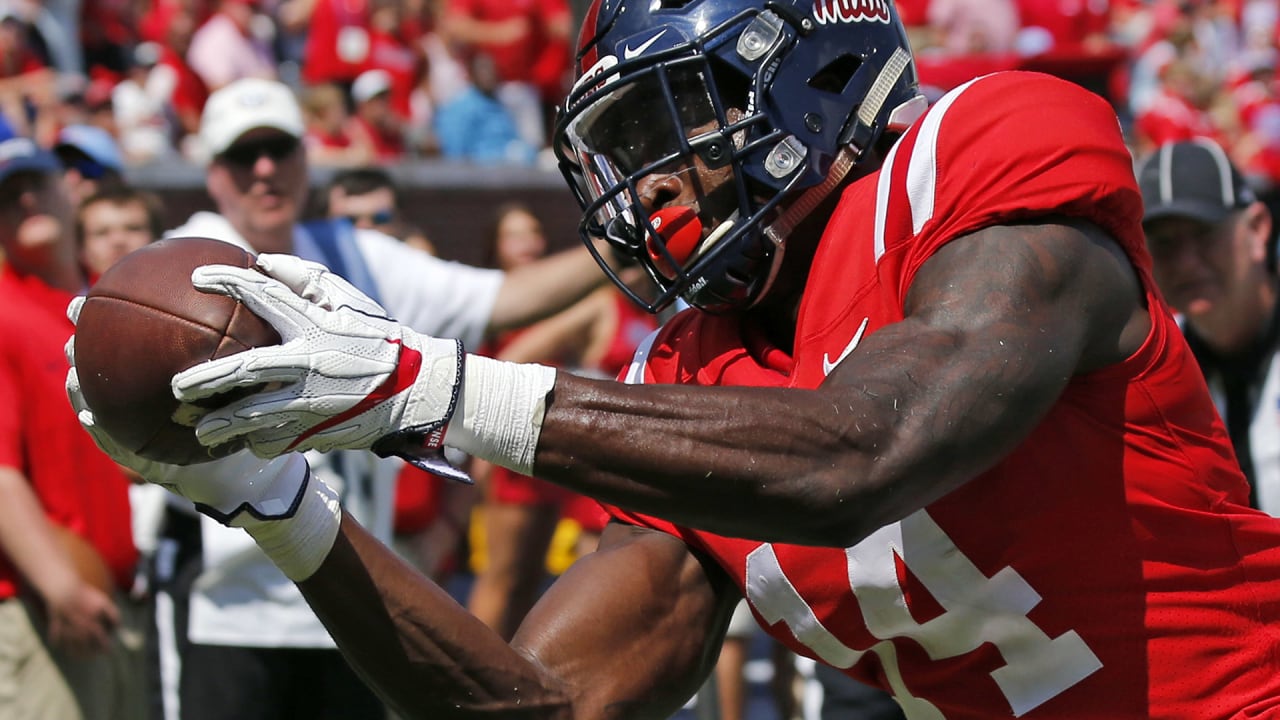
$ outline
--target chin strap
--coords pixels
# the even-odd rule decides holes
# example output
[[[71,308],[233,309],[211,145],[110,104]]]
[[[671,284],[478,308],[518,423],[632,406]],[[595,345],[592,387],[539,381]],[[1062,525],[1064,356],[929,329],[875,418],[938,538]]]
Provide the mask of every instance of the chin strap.
[[[800,221],[806,217],[842,183],[861,156],[861,152],[850,146],[846,145],[838,152],[824,181],[805,190],[779,214],[777,218],[764,229],[764,233],[778,248],[776,255],[780,258],[786,239]]]
[[[866,151],[874,125],[884,104],[903,73],[911,63],[910,55],[902,48],[897,48],[881,69],[857,112],[847,141],[842,144],[824,181],[804,191],[780,213],[778,217],[763,230],[764,234],[777,248],[769,281],[769,285],[779,266],[785,241],[798,223],[806,217],[842,183]],[[893,110],[888,120],[890,129],[902,130],[913,122],[928,108],[923,96],[917,95]]]

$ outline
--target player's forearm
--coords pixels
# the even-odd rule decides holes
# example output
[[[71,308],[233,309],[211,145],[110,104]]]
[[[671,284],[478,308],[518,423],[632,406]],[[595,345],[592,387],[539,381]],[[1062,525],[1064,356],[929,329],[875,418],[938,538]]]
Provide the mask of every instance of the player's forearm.
[[[450,598],[446,592],[411,569],[346,516],[331,554],[316,573],[298,586],[362,678],[404,718],[571,718],[566,697],[548,684],[535,665],[512,648]]]
[[[691,388],[676,386],[633,386],[586,380],[560,372],[537,445],[536,475],[623,507],[732,536],[810,544],[837,544],[877,528],[893,508],[875,505],[872,446],[880,436],[868,421],[865,436],[848,437],[830,404],[816,392],[765,388]]]

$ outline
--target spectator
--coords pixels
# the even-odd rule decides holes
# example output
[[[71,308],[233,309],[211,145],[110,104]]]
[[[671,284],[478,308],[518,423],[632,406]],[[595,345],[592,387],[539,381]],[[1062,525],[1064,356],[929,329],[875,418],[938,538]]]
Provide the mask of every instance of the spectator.
[[[206,84],[188,62],[187,57],[196,24],[195,13],[185,5],[179,5],[160,15],[165,18],[161,40],[156,41],[160,47],[159,61],[148,80],[148,86],[154,84],[156,96],[161,97],[172,117],[174,128],[173,143],[184,157],[198,162],[205,159],[197,139],[200,115],[208,95]]]
[[[1077,2],[1061,2],[1057,0],[1016,0],[1016,11],[1020,19],[1024,36],[1023,42],[1037,47],[1042,52],[1051,51],[1064,54],[1095,54],[1113,47],[1109,35],[1111,28],[1111,2],[1104,0],[1081,0]],[[1043,39],[1029,41],[1026,36],[1034,33]]]
[[[365,132],[358,132],[353,129],[354,122],[348,113],[346,99],[338,86],[331,84],[322,84],[309,87],[303,92],[302,105],[305,115],[306,130],[304,141],[309,161],[318,166],[347,167],[368,165],[376,160],[376,151],[372,138]]]
[[[76,213],[75,228],[80,263],[91,283],[121,258],[161,237],[164,231],[162,212],[159,198],[149,192],[121,184],[101,189],[81,201]]]
[[[566,90],[565,77],[569,61],[568,46],[572,20],[565,0],[533,0],[516,4],[508,0],[445,0],[445,11],[441,30],[449,41],[460,44],[468,66],[474,69],[471,59],[478,56],[488,57],[497,81],[484,89],[506,107],[524,144],[536,151],[546,145],[545,104],[558,102]]]
[[[1019,26],[1017,8],[1013,0],[931,0],[928,4],[928,19],[937,39],[935,43],[941,51],[949,55],[960,56],[979,54],[1005,54],[1013,50]]]
[[[87,125],[72,125],[63,128],[53,149],[64,169],[64,179],[73,202],[77,204],[102,188],[123,184],[124,163],[118,144],[108,132],[98,127]]]
[[[457,56],[450,42],[439,32],[432,30],[419,37],[419,45],[422,50],[426,67],[410,95],[410,134],[415,145],[423,154],[436,154],[440,152],[439,142],[435,135],[435,129],[437,109],[450,103],[461,95],[471,84],[466,66]]]
[[[1209,78],[1197,73],[1191,63],[1181,60],[1173,60],[1160,71],[1160,86],[1154,99],[1135,117],[1134,126],[1136,154],[1145,155],[1161,145],[1202,136],[1221,136],[1210,111],[1215,100],[1218,86]]]
[[[474,55],[470,64],[472,84],[465,88],[447,104],[437,107],[434,117],[436,138],[443,158],[485,165],[502,164],[531,164],[535,158],[535,147],[528,144],[521,136],[507,106],[495,98],[496,80],[492,60],[484,55]]]
[[[0,109],[6,122],[16,135],[34,138],[39,142],[51,142],[57,124],[54,115],[54,106],[57,100],[57,75],[50,67],[47,60],[33,45],[33,40],[38,37],[25,22],[13,14],[0,10]]]
[[[1226,88],[1232,105],[1238,116],[1241,131],[1230,150],[1230,154],[1246,177],[1257,178],[1260,183],[1273,187],[1280,184],[1280,91],[1276,78],[1277,50],[1250,50],[1237,58],[1233,82]]]
[[[29,45],[45,65],[49,66],[61,78],[84,78],[86,70],[78,27],[78,13],[64,0],[3,0],[0,4],[0,15],[17,20],[23,27]]]
[[[255,18],[257,10],[257,0],[216,0],[217,11],[196,30],[191,39],[187,59],[191,67],[199,76],[209,90],[215,90],[237,79],[248,78],[273,79],[277,77],[276,60],[268,42],[256,34]]]
[[[289,76],[301,82],[301,70],[305,59],[306,45],[311,32],[317,0],[283,0],[274,5],[274,18],[276,22],[278,36],[277,45],[282,66],[287,66]]]
[[[1154,278],[1173,308],[1183,316],[1182,328],[1210,387],[1252,491],[1252,504],[1273,515],[1280,515],[1280,393],[1280,364],[1273,362],[1280,344],[1280,315],[1277,311],[1276,230],[1270,210],[1256,195],[1219,146],[1204,138],[1165,145],[1141,161],[1138,172],[1144,203],[1143,223],[1153,260]]]
[[[122,76],[132,64],[131,51],[139,43],[137,10],[139,4],[133,0],[53,0],[48,5],[62,7],[52,14],[79,15],[75,19],[79,32],[69,31],[69,38],[80,37],[84,57],[82,63],[77,63],[76,67],[90,72],[95,68],[101,68]]]
[[[175,154],[175,120],[172,100],[173,88],[169,81],[172,77],[167,71],[158,72],[162,49],[158,43],[146,42],[136,46],[126,76],[117,84],[112,93],[112,107],[121,148],[129,164],[143,164]]]
[[[333,83],[346,90],[358,75],[368,67],[371,42],[369,34],[369,6],[367,1],[351,2],[344,0],[314,0],[314,6],[310,13],[301,71],[303,81],[307,84]]]
[[[405,22],[402,0],[370,0],[369,36],[370,48],[365,72],[378,71],[386,74],[390,107],[401,124],[408,120],[410,112],[409,96],[423,70],[423,53],[403,37]]]
[[[407,153],[404,132],[404,120],[394,109],[391,102],[392,80],[390,73],[379,68],[362,72],[352,85],[351,93],[354,104],[353,125],[352,135],[365,135],[375,148],[375,156],[378,161],[387,162],[403,159]]]
[[[391,175],[384,169],[376,167],[362,167],[337,172],[329,182],[324,203],[324,214],[333,219],[345,219],[360,229],[373,229],[396,238],[408,245],[435,255],[436,249],[423,230],[411,224],[404,218],[399,189]]]
[[[1165,92],[1188,99],[1195,106],[1206,103],[1202,96],[1206,89],[1211,92],[1225,77],[1228,64],[1218,22],[1201,16],[1193,3],[1162,3],[1155,6],[1151,36],[1136,48],[1131,74],[1129,105],[1134,117],[1140,117]],[[1175,63],[1177,77],[1166,78],[1166,70]],[[1158,140],[1152,148],[1163,143]]]
[[[572,303],[599,283],[585,249],[571,251],[519,272],[505,274],[446,262],[410,248],[381,233],[326,221],[304,225],[298,222],[309,189],[307,158],[300,145],[305,125],[291,89],[277,82],[246,78],[210,95],[200,134],[213,159],[206,171],[206,186],[219,212],[199,212],[169,234],[219,238],[261,253],[300,253],[344,269],[351,282],[378,294],[404,321],[476,342],[483,333],[526,324]],[[190,505],[175,505],[167,512],[164,539],[177,561],[155,580],[173,614],[162,614],[157,623],[177,630],[168,647],[183,667],[167,667],[161,684],[177,696],[183,720],[258,717],[382,718],[383,708],[351,670],[299,593],[245,536],[210,519],[198,519]],[[391,540],[394,479],[404,462],[362,452],[315,454],[310,460],[316,473],[343,487],[342,503],[382,539]]]
[[[5,257],[0,280],[0,432],[0,660],[0,716],[15,718],[51,717],[72,720],[134,720],[142,716],[141,635],[126,633],[131,608],[124,594],[132,585],[136,554],[130,530],[129,484],[121,470],[82,435],[73,411],[57,399],[61,392],[58,367],[67,364],[62,348],[72,329],[61,308],[86,283],[76,258],[72,206],[60,178],[58,159],[23,137],[0,142],[0,247]]]

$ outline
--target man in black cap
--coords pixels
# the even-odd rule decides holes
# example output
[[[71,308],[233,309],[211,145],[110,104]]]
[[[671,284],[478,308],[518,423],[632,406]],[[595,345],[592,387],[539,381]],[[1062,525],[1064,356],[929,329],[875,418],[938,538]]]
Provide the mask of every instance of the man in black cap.
[[[1280,370],[1273,361],[1280,340],[1273,218],[1266,204],[1260,201],[1220,147],[1205,138],[1164,145],[1139,163],[1138,176],[1145,207],[1143,223],[1153,261],[1154,278],[1172,307],[1183,316],[1182,327],[1205,375],[1228,430],[1241,465],[1252,486],[1252,504],[1273,515],[1280,514]]]

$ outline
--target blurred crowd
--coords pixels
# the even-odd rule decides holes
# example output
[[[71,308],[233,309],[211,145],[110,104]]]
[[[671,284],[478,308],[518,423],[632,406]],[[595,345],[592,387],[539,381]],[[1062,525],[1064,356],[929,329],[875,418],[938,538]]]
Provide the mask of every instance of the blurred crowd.
[[[1071,78],[1108,97],[1116,108],[1138,157],[1165,143],[1209,136],[1227,149],[1233,161],[1259,186],[1272,186],[1280,179],[1280,100],[1276,85],[1278,3],[1269,0],[904,0],[897,4],[912,29],[912,43],[918,54],[922,81],[941,91],[984,72],[1003,69],[1042,70]]]
[[[317,165],[352,166],[436,156],[479,163],[532,163],[546,144],[549,110],[564,90],[569,68],[569,38],[573,23],[567,0],[146,0],[5,0],[0,3],[0,138],[25,135],[48,148],[66,124],[91,124],[115,135],[128,165],[178,158],[203,163],[209,152],[198,143],[198,120],[208,94],[235,80],[250,77],[280,80],[295,90],[306,112],[308,152]]]
[[[310,214],[386,234],[431,254],[437,249],[421,229],[411,225],[387,165],[433,157],[479,164],[537,164],[546,157],[555,104],[568,88],[575,5],[568,0],[0,0],[0,141],[27,137],[0,159],[0,207],[26,219],[66,214],[66,229],[74,228],[77,273],[67,292],[93,281],[120,256],[163,235],[161,199],[126,183],[129,168],[157,162],[191,162],[229,173],[289,166],[300,143],[306,155],[291,181],[307,184],[306,166],[338,168]],[[900,0],[923,82],[935,96],[978,75],[1001,69],[1043,70],[1074,79],[1111,99],[1138,158],[1174,142],[1208,137],[1256,188],[1264,192],[1280,184],[1280,96],[1276,84],[1280,0]],[[394,536],[402,552],[435,578],[471,575],[469,606],[507,637],[552,575],[589,549],[602,521],[597,508],[531,479],[474,467],[485,493],[464,493],[412,469],[402,471],[395,495]],[[489,336],[485,351],[498,358],[552,363],[584,373],[613,375],[654,323],[608,287],[540,325]],[[302,137],[239,143],[244,152],[211,145],[200,121],[210,94],[248,77],[279,81],[291,90],[302,110]],[[527,207],[495,208],[487,265],[511,271],[548,253],[539,219]],[[744,649],[721,682],[723,720],[742,718]],[[136,548],[158,562],[156,548],[137,541],[117,570],[116,588],[146,599],[150,590],[126,572]],[[835,12],[852,0],[815,0],[819,11]],[[67,617],[91,614],[74,598],[64,603]],[[1257,242],[1274,244],[1269,214]],[[30,176],[58,175],[64,183],[34,183]],[[13,222],[15,248],[18,230],[34,232],[37,224]],[[1258,273],[1274,287],[1274,248],[1269,269]],[[778,708],[795,699],[790,688],[782,689]],[[750,639],[756,630],[749,622],[735,639]],[[61,341],[50,344],[54,365],[61,356]],[[17,277],[12,248],[7,272]],[[49,393],[61,395],[59,374]]]
[[[474,163],[534,163],[546,147],[555,104],[567,89],[576,5],[567,0],[62,0],[3,0],[0,4],[0,138],[22,134],[50,147],[63,126],[82,123],[100,126],[116,137],[129,166],[175,157],[198,163],[208,159],[195,134],[201,107],[210,92],[244,76],[280,79],[296,91],[307,115],[307,149],[315,166],[352,166],[434,156]],[[912,37],[922,81],[939,93],[980,74],[1001,69],[1036,69],[1070,77],[1111,98],[1139,154],[1169,141],[1199,136],[1214,137],[1251,178],[1273,184],[1280,175],[1280,107],[1276,85],[1278,4],[1272,0],[903,0],[897,4]],[[842,0],[820,0],[834,9]]]

